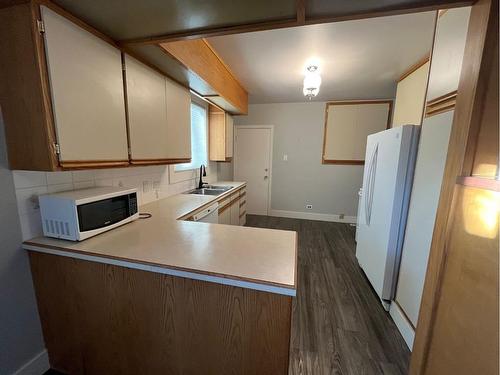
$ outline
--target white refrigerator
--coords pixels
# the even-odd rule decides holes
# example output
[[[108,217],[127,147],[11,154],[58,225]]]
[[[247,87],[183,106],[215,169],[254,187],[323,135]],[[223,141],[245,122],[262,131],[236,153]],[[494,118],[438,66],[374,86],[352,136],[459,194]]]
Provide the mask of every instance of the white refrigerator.
[[[362,191],[359,203],[358,216],[356,257],[360,265],[387,311],[395,293],[408,207],[412,184],[420,127],[413,125],[404,125],[367,136],[367,142]]]

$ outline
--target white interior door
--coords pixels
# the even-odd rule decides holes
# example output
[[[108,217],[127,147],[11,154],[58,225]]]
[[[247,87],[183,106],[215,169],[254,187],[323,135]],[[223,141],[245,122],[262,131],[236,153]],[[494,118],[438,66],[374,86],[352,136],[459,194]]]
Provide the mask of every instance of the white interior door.
[[[234,168],[234,179],[237,181],[247,181],[247,186],[246,190],[247,194],[247,214],[268,215],[270,193],[271,173],[272,137],[272,127],[256,127],[236,126],[235,131]]]

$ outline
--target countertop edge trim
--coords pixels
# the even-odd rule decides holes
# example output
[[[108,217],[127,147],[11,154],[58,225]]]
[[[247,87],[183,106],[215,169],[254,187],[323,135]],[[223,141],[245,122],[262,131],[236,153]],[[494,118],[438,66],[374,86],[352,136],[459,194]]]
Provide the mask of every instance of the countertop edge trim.
[[[58,250],[51,248],[38,245],[32,245],[27,243],[23,243],[22,247],[26,250],[61,256],[100,263],[114,265],[134,269],[180,277],[226,285],[238,287],[271,293],[285,295],[295,297],[297,291],[293,288],[283,287],[267,284],[247,281],[198,273],[163,267],[142,263],[120,260],[111,258],[85,254],[77,252],[71,251]]]

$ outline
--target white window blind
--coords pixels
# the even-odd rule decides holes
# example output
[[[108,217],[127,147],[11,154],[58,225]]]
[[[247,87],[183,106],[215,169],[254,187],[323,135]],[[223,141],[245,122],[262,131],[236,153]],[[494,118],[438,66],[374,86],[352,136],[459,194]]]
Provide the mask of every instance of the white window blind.
[[[191,103],[191,147],[192,159],[190,163],[186,163],[175,165],[175,170],[178,171],[190,170],[199,168],[201,164],[207,165],[208,161],[208,151],[207,116],[206,109],[197,104]]]

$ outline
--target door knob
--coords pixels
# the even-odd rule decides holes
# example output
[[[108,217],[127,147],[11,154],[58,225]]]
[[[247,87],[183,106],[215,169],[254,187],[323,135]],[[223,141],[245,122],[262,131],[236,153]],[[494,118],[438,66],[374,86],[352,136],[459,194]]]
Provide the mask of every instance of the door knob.
[[[268,168],[265,168],[266,173],[268,170]]]

